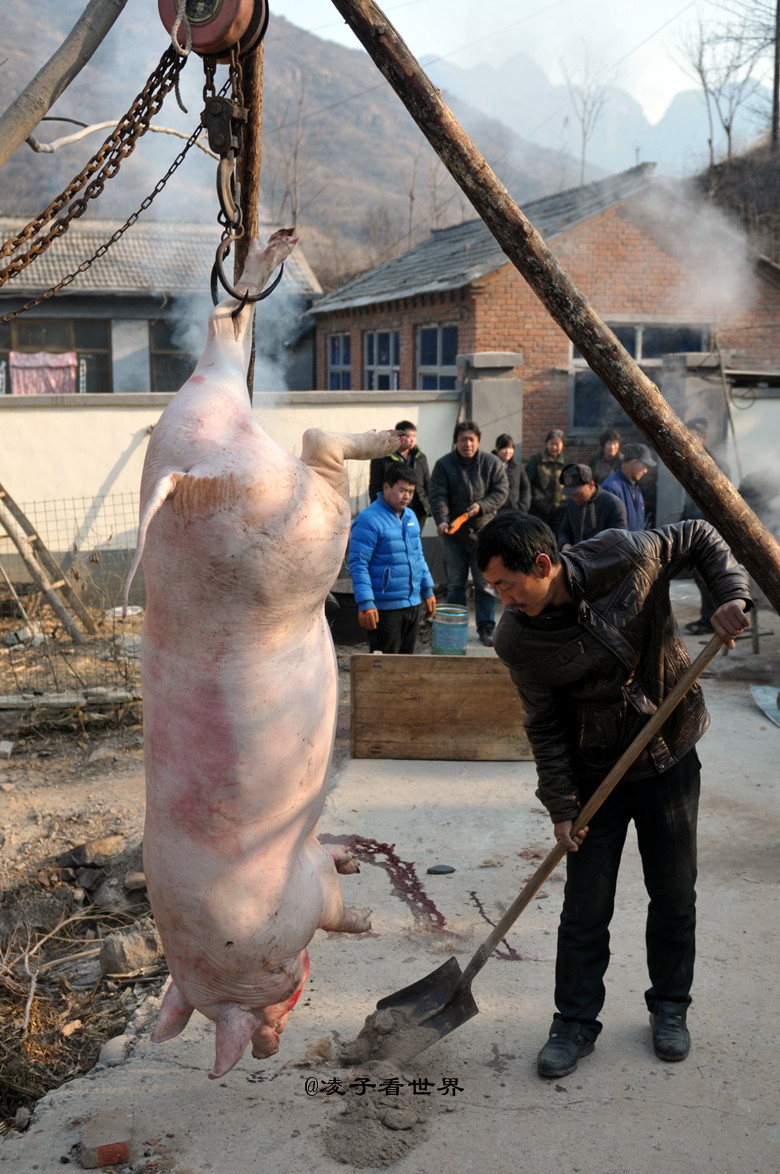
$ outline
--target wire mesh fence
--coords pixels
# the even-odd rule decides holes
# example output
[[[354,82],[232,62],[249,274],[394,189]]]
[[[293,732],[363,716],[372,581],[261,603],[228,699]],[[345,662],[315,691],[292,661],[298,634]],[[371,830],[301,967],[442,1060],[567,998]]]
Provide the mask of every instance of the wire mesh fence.
[[[0,729],[116,720],[117,714],[131,711],[140,700],[140,636],[145,593],[141,570],[132,585],[127,616],[122,618],[123,585],[136,547],[138,493],[129,493],[54,501],[21,503],[17,507],[34,533],[29,546],[35,551],[46,548],[61,575],[51,583],[52,591],[44,590],[10,533],[0,526]]]

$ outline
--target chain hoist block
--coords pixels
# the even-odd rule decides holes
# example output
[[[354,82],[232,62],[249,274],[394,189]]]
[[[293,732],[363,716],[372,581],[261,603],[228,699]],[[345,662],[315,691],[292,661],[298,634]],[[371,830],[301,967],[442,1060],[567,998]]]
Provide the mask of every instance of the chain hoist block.
[[[240,51],[242,55],[252,50],[265,34],[269,15],[268,0],[187,0],[184,15],[189,26],[193,51],[200,55],[218,55],[218,60],[223,63],[229,59],[224,54],[240,41]],[[179,6],[177,0],[158,0],[158,9],[163,26],[171,33],[177,20]],[[186,47],[187,37],[186,29],[182,22],[177,29],[177,40],[182,48]]]
[[[211,96],[206,99],[203,115],[203,121],[207,131],[209,148],[224,159],[231,151],[240,154],[242,144],[241,125],[247,121],[247,110],[236,102],[221,96]]]

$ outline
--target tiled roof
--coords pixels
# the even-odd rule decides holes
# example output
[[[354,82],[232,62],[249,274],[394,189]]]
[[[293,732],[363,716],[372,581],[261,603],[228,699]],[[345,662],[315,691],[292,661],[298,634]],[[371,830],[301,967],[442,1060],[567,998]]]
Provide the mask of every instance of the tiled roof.
[[[170,294],[209,292],[212,266],[222,230],[217,225],[139,221],[125,232],[86,272],[79,274],[66,289],[79,293]],[[0,288],[1,296],[28,296],[52,287],[64,276],[73,272],[121,227],[121,222],[104,220],[75,220],[64,234],[58,238],[27,268]],[[304,295],[321,293],[321,287],[298,245],[285,264],[284,283],[289,283]],[[0,217],[0,240],[5,241],[15,236],[27,222],[19,218]],[[261,225],[260,239],[266,239],[274,229]],[[232,254],[225,263],[225,272],[232,276]],[[2,259],[0,269],[8,262]]]
[[[314,314],[361,306],[419,294],[461,288],[510,262],[482,219],[476,219],[451,227],[434,231],[429,238],[405,253],[382,265],[315,303],[311,310]],[[649,186],[656,164],[646,163],[630,170],[584,186],[539,199],[525,205],[522,211],[545,240],[549,241],[567,228],[591,217]]]

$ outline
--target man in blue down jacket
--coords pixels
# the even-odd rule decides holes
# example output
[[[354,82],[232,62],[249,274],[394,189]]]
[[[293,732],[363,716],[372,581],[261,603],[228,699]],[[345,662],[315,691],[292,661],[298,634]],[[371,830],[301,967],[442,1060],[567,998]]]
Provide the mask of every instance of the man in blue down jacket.
[[[642,531],[645,526],[645,504],[644,497],[638,483],[648,470],[656,465],[648,446],[643,444],[627,444],[624,449],[624,460],[616,471],[604,480],[600,488],[617,496],[624,504],[627,516],[627,528],[632,531]]]
[[[381,494],[355,518],[352,524],[348,562],[361,627],[366,628],[370,652],[412,654],[415,648],[422,598],[429,618],[435,614],[435,599],[432,577],[424,558],[418,521],[410,506],[416,489],[416,474],[414,469],[404,464],[386,466]]]
[[[572,836],[572,824],[591,795],[691,664],[671,613],[669,580],[698,568],[717,606],[712,618],[713,631],[733,649],[733,637],[750,624],[744,612],[751,606],[748,578],[713,527],[701,519],[641,532],[610,529],[562,554],[550,529],[537,519],[499,516],[481,533],[476,554],[487,581],[498,592],[505,609],[494,640],[497,653],[510,672],[525,707],[525,725],[538,771],[538,796],[549,811],[556,840],[567,849],[567,875],[559,930],[555,980],[556,1011],[547,1041],[536,1061],[540,1077],[564,1077],[591,1051],[602,1026],[598,1019],[605,998],[604,977],[610,957],[609,934],[621,854],[630,821],[634,821],[649,902],[646,927],[647,963],[652,986],[645,992],[655,1054],[664,1061],[684,1061],[691,1045],[686,1019],[693,976],[695,943],[696,823],[701,770],[695,747],[709,723],[700,687],[694,684],[593,817],[591,825]]]

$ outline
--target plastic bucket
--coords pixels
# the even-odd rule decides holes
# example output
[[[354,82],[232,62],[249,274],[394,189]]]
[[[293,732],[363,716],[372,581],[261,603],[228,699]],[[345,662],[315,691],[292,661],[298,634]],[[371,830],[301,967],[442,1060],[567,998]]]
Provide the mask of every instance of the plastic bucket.
[[[444,605],[437,608],[432,624],[432,655],[465,655],[467,642],[469,611],[467,607],[456,605]]]

